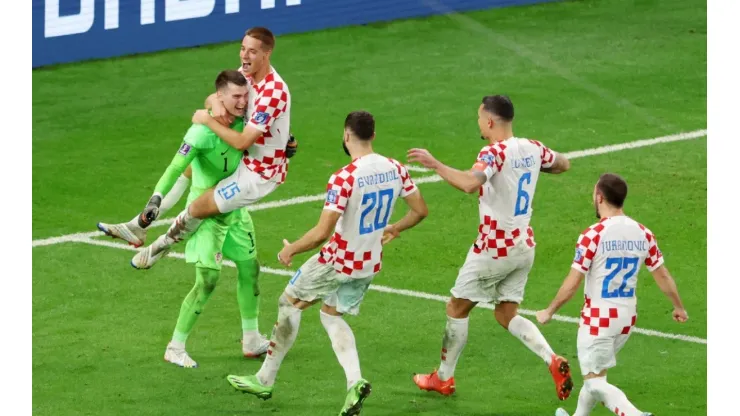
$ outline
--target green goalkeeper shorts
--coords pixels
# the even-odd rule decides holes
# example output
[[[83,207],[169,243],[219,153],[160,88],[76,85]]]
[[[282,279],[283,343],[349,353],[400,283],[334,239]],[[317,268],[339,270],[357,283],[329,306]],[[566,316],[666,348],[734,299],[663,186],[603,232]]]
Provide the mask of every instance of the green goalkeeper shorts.
[[[221,270],[222,262],[224,257],[236,262],[249,260],[256,257],[256,243],[253,223],[250,215],[245,207],[228,213],[205,219],[188,241],[185,250],[186,262],[193,263],[200,267]]]

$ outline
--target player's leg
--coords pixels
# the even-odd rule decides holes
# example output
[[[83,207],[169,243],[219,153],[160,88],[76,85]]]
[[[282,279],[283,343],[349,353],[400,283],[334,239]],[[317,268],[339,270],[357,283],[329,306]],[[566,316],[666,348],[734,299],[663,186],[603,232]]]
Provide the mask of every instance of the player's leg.
[[[610,336],[591,335],[589,325],[580,325],[577,344],[579,361],[584,378],[584,385],[579,396],[578,406],[574,415],[579,416],[588,416],[596,403],[601,403],[612,412],[618,415],[633,416],[645,416],[650,414],[641,411],[632,404],[621,390],[607,381],[607,370],[616,366],[616,354],[625,344],[630,334],[621,334]]]
[[[258,373],[254,375],[244,376],[229,375],[227,379],[232,386],[238,390],[252,394],[263,399],[269,399],[272,395],[273,386],[278,372],[284,358],[292,346],[297,336],[303,310],[320,300],[322,296],[335,291],[339,284],[333,277],[336,273],[331,266],[318,263],[318,255],[315,255],[300,268],[289,282],[285,290],[281,295],[278,302],[278,316],[277,321],[273,327],[268,351],[264,361]]]
[[[247,169],[244,164],[240,164],[236,171],[228,177],[220,181],[215,187],[206,191],[188,205],[176,218],[166,233],[157,238],[156,241],[136,255],[142,258],[137,263],[145,263],[150,267],[161,257],[161,253],[197,230],[203,219],[211,217],[220,213],[229,213],[246,206],[255,203],[271,193],[278,186],[276,182],[266,181],[257,174]]]
[[[213,292],[220,276],[220,270],[196,266],[196,281],[194,286],[182,302],[180,312],[172,338],[168,345],[165,354],[164,359],[179,366],[190,368],[197,367],[197,363],[189,357],[186,351],[186,342],[198,318],[202,312],[206,303]]]
[[[556,355],[536,325],[531,321],[518,314],[519,305],[523,300],[524,292],[529,273],[534,261],[534,248],[521,255],[511,258],[503,258],[496,261],[509,263],[515,267],[506,277],[496,284],[494,300],[495,304],[494,315],[500,325],[518,339],[548,365],[556,385],[556,392],[561,400],[568,398],[573,386],[569,364],[563,357]]]
[[[451,290],[452,295],[446,306],[446,322],[441,351],[441,361],[438,370],[428,374],[416,374],[413,378],[414,382],[420,389],[437,392],[444,395],[451,395],[455,390],[454,373],[458,361],[467,342],[469,318],[469,314],[478,302],[485,302],[491,300],[482,284],[482,275],[485,269],[485,260],[481,254],[474,254],[471,249],[468,254],[465,262],[460,270],[454,286]]]
[[[97,228],[109,236],[122,239],[135,247],[138,247],[144,244],[146,240],[147,228],[150,224],[142,221],[140,214],[137,214],[130,222],[116,224],[98,223]],[[184,173],[179,177],[170,191],[164,196],[159,209],[159,216],[163,216],[167,212],[176,204],[188,189],[192,175],[191,167],[189,165]]]
[[[336,292],[324,297],[324,301],[320,313],[320,319],[332,343],[332,347],[339,362],[345,372],[347,384],[347,392],[344,405],[340,412],[341,416],[356,415],[360,413],[364,402],[372,390],[371,384],[362,377],[355,339],[352,329],[343,318],[343,314],[359,315],[359,307],[368,289],[373,277],[360,279],[344,279],[341,285],[337,288]]]

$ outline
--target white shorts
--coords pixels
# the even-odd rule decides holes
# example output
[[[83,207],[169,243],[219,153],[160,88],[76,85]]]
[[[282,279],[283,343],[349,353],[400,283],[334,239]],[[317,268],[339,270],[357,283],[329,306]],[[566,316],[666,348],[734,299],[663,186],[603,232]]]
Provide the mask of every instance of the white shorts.
[[[258,174],[248,169],[242,161],[234,173],[228,177],[221,180],[216,186],[214,193],[214,198],[218,208],[221,213],[227,213],[235,210],[255,203],[268,195],[277,188],[278,184],[274,181],[265,179]]]
[[[515,255],[494,259],[485,252],[476,255],[471,247],[464,264],[460,269],[454,286],[451,290],[451,294],[456,298],[469,300],[475,302],[485,302],[492,303],[511,302],[519,304],[523,301],[526,282],[534,261],[535,250],[532,248]]]
[[[609,319],[609,328],[598,328],[599,335],[594,335],[590,332],[599,325],[597,319],[592,319],[589,326],[583,323],[583,317],[579,327],[577,338],[577,346],[578,358],[582,374],[584,376],[590,373],[596,374],[616,366],[616,357],[618,353],[624,346],[631,335],[636,320],[632,318],[633,314],[624,314],[620,313],[621,317],[614,319]]]
[[[320,298],[326,305],[334,307],[342,314],[359,315],[359,307],[365,295],[374,276],[363,278],[351,278],[336,271],[332,265],[318,263],[319,254],[317,253],[304,263],[291,279],[286,287],[285,292],[288,296],[307,302],[311,302]]]

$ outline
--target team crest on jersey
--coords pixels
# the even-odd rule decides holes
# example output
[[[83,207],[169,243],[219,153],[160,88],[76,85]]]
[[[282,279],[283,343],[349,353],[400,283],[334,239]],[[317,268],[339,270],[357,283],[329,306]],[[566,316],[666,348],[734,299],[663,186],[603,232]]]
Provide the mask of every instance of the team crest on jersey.
[[[179,151],[180,154],[184,156],[185,156],[190,152],[191,148],[191,146],[186,143],[183,143],[180,148]]]
[[[269,114],[266,112],[256,112],[254,116],[254,121],[259,124],[262,125],[266,124],[268,119],[269,119]]]
[[[574,262],[580,262],[583,258],[583,250],[580,248],[576,248]]]
[[[331,204],[336,204],[338,200],[338,194],[336,190],[329,190],[327,194],[327,196],[326,201]]]
[[[485,161],[489,166],[493,166],[494,162],[494,156],[490,154],[483,154],[485,155],[481,156],[481,160]]]
[[[217,252],[215,255],[215,260],[217,264],[220,264],[223,258],[223,256],[221,252]]]

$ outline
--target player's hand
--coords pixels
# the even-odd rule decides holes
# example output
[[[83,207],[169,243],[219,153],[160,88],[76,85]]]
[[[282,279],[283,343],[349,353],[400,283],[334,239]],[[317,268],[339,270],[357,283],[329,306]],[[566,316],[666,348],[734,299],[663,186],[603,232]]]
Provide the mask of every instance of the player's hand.
[[[221,124],[229,127],[234,120],[234,117],[229,113],[227,111],[224,105],[218,100],[213,100],[216,102],[212,103],[211,113],[213,118],[217,120]]]
[[[203,109],[199,109],[193,114],[192,118],[192,122],[196,124],[207,124],[208,120],[212,118],[208,111],[208,110]]]
[[[278,254],[278,259],[280,263],[286,266],[290,267],[292,264],[292,260],[293,254],[290,248],[290,242],[284,238],[283,242],[284,246],[282,250]]]
[[[551,313],[547,310],[541,310],[536,312],[536,318],[539,323],[544,325],[548,323],[552,318],[552,313]]]
[[[407,154],[408,161],[412,163],[418,163],[422,165],[427,168],[435,169],[441,165],[441,163],[433,157],[433,156],[428,150],[424,149],[419,149],[415,148],[409,150]]]
[[[394,239],[399,237],[400,233],[395,226],[391,224],[385,227],[384,230],[381,242],[383,246],[384,245],[388,243]]]
[[[296,154],[297,150],[298,144],[295,138],[292,134],[290,134],[290,138],[287,144],[285,152],[286,154],[286,158],[291,158]]]
[[[146,206],[139,216],[138,224],[143,228],[147,227],[156,220],[159,214],[159,208],[162,200],[161,196],[157,195],[153,195],[148,202]]]
[[[688,315],[685,309],[674,309],[673,313],[672,314],[673,318],[676,322],[680,322],[682,323],[687,321],[688,319]]]

